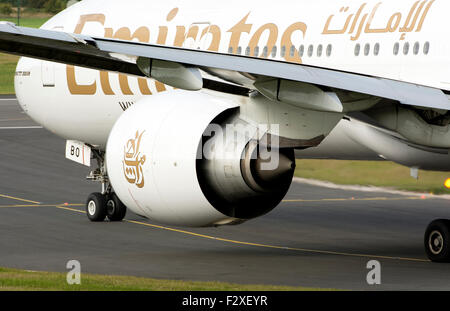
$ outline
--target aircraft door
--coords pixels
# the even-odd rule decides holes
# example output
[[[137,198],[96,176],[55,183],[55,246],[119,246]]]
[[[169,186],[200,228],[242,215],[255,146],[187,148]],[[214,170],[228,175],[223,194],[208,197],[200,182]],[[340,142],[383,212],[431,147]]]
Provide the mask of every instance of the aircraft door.
[[[41,69],[42,81],[43,87],[54,87],[55,85],[55,74],[54,63],[46,61],[42,61]]]
[[[43,87],[55,87],[55,63],[47,61],[42,61],[41,68],[41,75],[42,83]],[[64,27],[62,26],[56,26],[52,28],[52,30],[57,31],[64,31]]]

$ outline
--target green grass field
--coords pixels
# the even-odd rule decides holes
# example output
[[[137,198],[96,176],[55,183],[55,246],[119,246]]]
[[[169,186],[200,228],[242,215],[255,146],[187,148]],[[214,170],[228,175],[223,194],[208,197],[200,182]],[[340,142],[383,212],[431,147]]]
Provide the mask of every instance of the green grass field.
[[[14,94],[14,76],[17,63],[18,57],[12,55],[2,54],[0,52],[0,94]]]
[[[450,191],[444,187],[444,182],[450,177],[450,173],[442,172],[434,172],[420,171],[418,180],[413,179],[410,175],[410,169],[391,162],[350,161],[328,160],[298,160],[295,175],[304,178],[321,180],[341,184],[388,187],[395,189],[422,192],[426,192],[436,194],[450,194]]]
[[[0,268],[0,291],[105,291],[308,291],[320,289],[312,288],[275,286],[253,285],[241,285],[228,283],[212,282],[200,282],[165,280],[158,280],[154,279],[122,276],[112,276],[81,274],[81,285],[68,285],[66,281],[66,273],[40,272],[33,272],[20,270]]]
[[[19,26],[27,27],[38,28],[44,24],[49,18],[50,17],[24,17],[20,19],[20,23]],[[15,17],[1,17],[0,15],[0,21],[6,21],[14,23],[17,25],[17,18]]]

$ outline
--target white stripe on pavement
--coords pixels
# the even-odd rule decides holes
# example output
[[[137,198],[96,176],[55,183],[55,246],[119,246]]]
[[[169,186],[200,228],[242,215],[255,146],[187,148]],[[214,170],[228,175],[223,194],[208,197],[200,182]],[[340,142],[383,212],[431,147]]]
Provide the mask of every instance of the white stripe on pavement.
[[[26,126],[22,127],[0,127],[0,130],[9,130],[26,129],[43,129],[43,127],[41,126]]]

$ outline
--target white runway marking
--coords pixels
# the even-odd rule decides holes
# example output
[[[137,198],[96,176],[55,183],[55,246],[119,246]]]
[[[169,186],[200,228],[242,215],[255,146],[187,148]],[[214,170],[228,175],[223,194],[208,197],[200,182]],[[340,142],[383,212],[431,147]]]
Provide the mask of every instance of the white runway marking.
[[[5,99],[0,99],[0,101],[17,101],[17,99],[15,98],[8,98],[10,99],[3,98]]]
[[[43,127],[41,126],[26,126],[22,127],[0,127],[0,130],[11,130],[28,129],[43,129]]]
[[[294,177],[294,182],[306,184],[325,188],[342,190],[347,191],[357,191],[374,193],[386,193],[406,196],[410,196],[423,197],[429,199],[443,199],[450,200],[450,195],[435,195],[428,193],[421,193],[405,191],[395,190],[387,188],[378,187],[372,186],[344,185],[338,185],[330,182],[303,178],[298,177]]]

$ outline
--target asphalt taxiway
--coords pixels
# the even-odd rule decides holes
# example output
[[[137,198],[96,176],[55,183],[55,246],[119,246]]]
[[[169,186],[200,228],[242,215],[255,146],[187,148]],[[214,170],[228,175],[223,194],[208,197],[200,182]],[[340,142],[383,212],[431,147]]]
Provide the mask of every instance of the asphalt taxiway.
[[[100,186],[85,180],[89,169],[64,159],[65,141],[41,128],[22,113],[14,98],[0,98],[0,267],[65,272],[68,260],[80,260],[82,272],[119,275],[129,275],[165,279],[222,281],[249,284],[265,284],[360,290],[450,290],[450,264],[437,264],[427,261],[423,246],[423,234],[428,223],[437,218],[450,218],[450,201],[438,198],[423,198],[419,196],[331,189],[295,182],[284,202],[270,214],[239,226],[194,229],[169,227],[155,223],[129,213],[123,223],[90,223],[84,213],[84,202],[88,194],[99,190]],[[366,266],[369,260],[378,260],[381,265],[381,285],[369,286],[366,280],[368,270]]]

